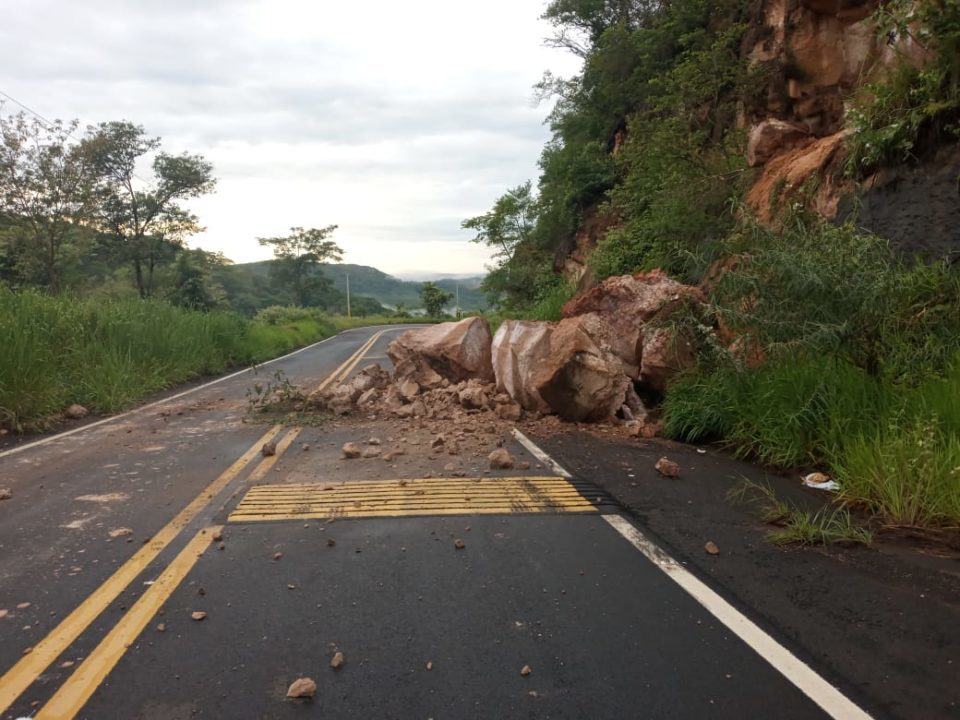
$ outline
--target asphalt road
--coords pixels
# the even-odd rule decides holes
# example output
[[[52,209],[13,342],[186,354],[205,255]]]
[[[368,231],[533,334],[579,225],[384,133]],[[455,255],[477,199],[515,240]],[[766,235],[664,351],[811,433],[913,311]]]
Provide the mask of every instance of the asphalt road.
[[[870,716],[797,656],[768,620],[759,627],[655,545],[586,477],[571,478],[518,436],[507,447],[532,470],[486,473],[474,465],[466,478],[425,479],[415,464],[352,465],[338,457],[343,429],[274,427],[244,422],[248,388],[278,370],[303,388],[334,381],[368,360],[383,362],[385,346],[402,328],[354,330],[252,372],[238,375],[68,435],[0,452],[0,484],[14,491],[0,510],[0,718],[438,718],[861,718]],[[312,677],[318,689],[310,700],[285,698],[287,687],[298,677]],[[278,455],[265,459],[257,452],[265,439],[278,441]],[[329,665],[338,650],[346,660],[338,670]]]

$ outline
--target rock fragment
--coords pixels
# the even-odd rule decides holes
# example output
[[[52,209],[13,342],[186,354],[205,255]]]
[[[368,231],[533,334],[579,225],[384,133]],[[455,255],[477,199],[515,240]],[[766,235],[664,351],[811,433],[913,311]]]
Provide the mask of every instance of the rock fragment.
[[[307,677],[303,677],[295,680],[288,688],[286,696],[289,698],[311,698],[315,695],[317,688],[315,681]]]
[[[521,668],[520,672],[521,676],[525,677],[530,675],[532,671],[532,670],[529,665],[525,665]]]
[[[109,536],[112,538],[124,537],[129,536],[133,534],[133,529],[126,527],[118,527],[120,528],[115,528],[109,531]]]
[[[661,474],[667,477],[678,477],[680,472],[680,467],[676,462],[672,461],[665,457],[661,457],[655,465],[655,469]]]
[[[261,448],[261,453],[263,457],[268,457],[275,456],[277,447],[276,443],[271,441],[263,444]]]
[[[88,409],[81,405],[74,403],[69,406],[64,413],[67,418],[76,420],[85,418],[89,413]]]
[[[0,488],[0,501],[5,500],[12,499],[13,495],[12,491],[8,488]]]
[[[714,556],[719,555],[720,551],[719,547],[712,541],[705,542],[704,548],[707,554]]]
[[[466,548],[465,543],[462,539],[458,538],[454,540],[454,547],[457,549],[462,549]]]
[[[333,656],[330,662],[330,667],[336,670],[340,668],[344,665],[345,661],[345,657],[342,651],[337,651]]]
[[[499,448],[491,453],[488,458],[491,469],[509,469],[514,467],[515,461],[512,455],[505,448]]]
[[[346,459],[352,459],[361,458],[363,450],[359,445],[353,442],[347,442],[342,447],[342,457]]]
[[[195,611],[191,613],[191,618],[195,621],[203,621],[207,617],[207,613],[203,611]]]

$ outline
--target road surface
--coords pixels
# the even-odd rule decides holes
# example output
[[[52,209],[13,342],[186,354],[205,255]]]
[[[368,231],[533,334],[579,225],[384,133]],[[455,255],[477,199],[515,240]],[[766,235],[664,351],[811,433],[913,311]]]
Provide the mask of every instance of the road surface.
[[[865,711],[793,653],[774,628],[754,622],[656,545],[587,477],[573,477],[520,432],[508,439],[508,449],[532,468],[443,479],[421,477],[414,465],[352,464],[339,458],[345,430],[245,423],[247,391],[279,370],[302,388],[335,383],[369,360],[384,362],[385,347],[404,327],[352,330],[252,371],[240,373],[98,424],[0,452],[0,484],[14,491],[0,510],[0,718],[437,718],[867,718]],[[318,684],[313,700],[286,699],[287,687],[302,676]],[[263,457],[259,451],[265,441],[277,441],[277,456]],[[336,651],[344,653],[343,667],[329,666]]]

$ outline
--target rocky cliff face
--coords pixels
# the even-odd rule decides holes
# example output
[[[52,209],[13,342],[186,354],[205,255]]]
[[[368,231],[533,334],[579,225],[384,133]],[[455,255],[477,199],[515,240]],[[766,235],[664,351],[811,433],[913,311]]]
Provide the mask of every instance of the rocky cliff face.
[[[960,252],[960,192],[958,188],[960,157],[956,148],[947,148],[936,156],[908,168],[884,168],[856,186],[843,170],[846,157],[846,114],[850,100],[867,84],[883,80],[897,64],[904,61],[920,67],[931,57],[910,35],[879,37],[870,18],[880,0],[765,0],[758,25],[747,35],[743,52],[753,66],[763,66],[769,79],[764,104],[745,109],[741,122],[748,131],[748,164],[759,169],[759,177],[745,198],[760,220],[770,222],[783,203],[800,203],[828,219],[845,219],[857,207],[860,225],[890,239],[906,253],[933,256]]]
[[[932,57],[910,34],[879,36],[872,17],[882,0],[760,0],[754,22],[745,35],[740,53],[763,84],[753,96],[743,99],[738,124],[747,134],[747,163],[758,174],[744,201],[762,222],[773,223],[783,206],[800,204],[829,220],[846,220],[855,209],[861,226],[889,239],[908,254],[939,256],[960,253],[960,146],[954,146],[909,167],[885,168],[855,184],[847,172],[847,109],[867,84],[884,80],[903,61],[920,68]],[[572,246],[556,263],[556,269],[582,288],[593,283],[585,261],[615,220],[588,211]]]

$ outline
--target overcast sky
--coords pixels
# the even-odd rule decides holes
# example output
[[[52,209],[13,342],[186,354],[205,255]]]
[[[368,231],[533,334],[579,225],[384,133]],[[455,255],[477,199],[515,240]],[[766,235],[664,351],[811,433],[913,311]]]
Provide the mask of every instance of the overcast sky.
[[[18,0],[6,3],[0,42],[0,89],[48,118],[79,119],[83,124],[123,119],[140,123],[171,152],[198,152],[213,162],[219,182],[216,193],[191,205],[208,231],[191,239],[191,245],[221,251],[238,263],[270,256],[254,238],[286,234],[290,226],[340,225],[334,239],[345,249],[347,262],[371,265],[397,275],[482,272],[488,253],[459,228],[462,219],[486,211],[504,189],[537,177],[537,158],[549,132],[542,121],[550,108],[534,103],[532,86],[547,69],[566,76],[578,70],[573,57],[542,45],[551,28],[541,20],[543,0],[437,0],[342,2],[207,0],[76,1]],[[19,110],[7,101],[4,113]]]

